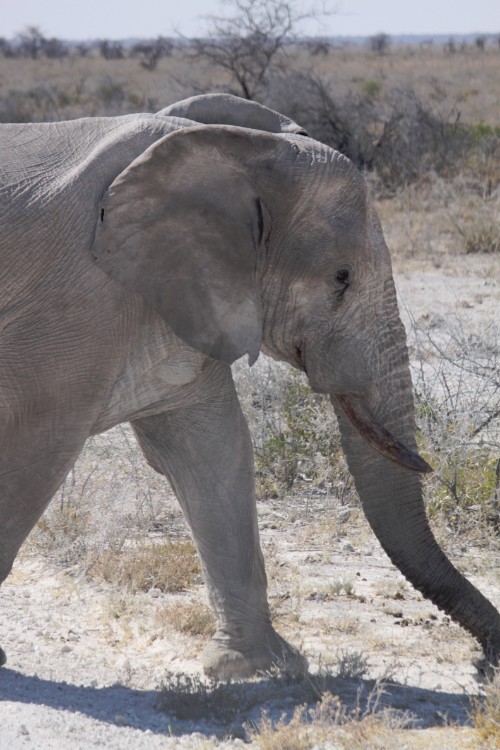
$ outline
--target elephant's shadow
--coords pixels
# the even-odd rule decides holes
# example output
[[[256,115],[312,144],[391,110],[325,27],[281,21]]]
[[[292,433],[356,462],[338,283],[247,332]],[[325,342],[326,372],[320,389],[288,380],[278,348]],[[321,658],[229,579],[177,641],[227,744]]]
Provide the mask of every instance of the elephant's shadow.
[[[313,705],[318,698],[318,678],[311,675],[299,680],[274,677],[239,683],[224,683],[208,686],[196,679],[169,676],[165,686],[158,691],[134,689],[120,684],[103,687],[77,685],[25,675],[13,670],[3,668],[0,672],[0,701],[30,704],[83,715],[107,724],[131,727],[156,734],[168,733],[180,736],[194,731],[211,736],[215,734],[245,738],[247,727],[256,723],[263,713],[277,721],[284,714],[291,717],[296,707],[306,704]],[[452,693],[407,686],[392,681],[386,682],[378,693],[375,681],[364,679],[343,679],[329,675],[321,679],[321,688],[340,698],[348,713],[352,711],[360,715],[371,710],[376,696],[376,711],[389,708],[406,715],[411,715],[411,725],[419,729],[447,724],[464,725],[468,723],[471,711],[471,697],[464,693]]]

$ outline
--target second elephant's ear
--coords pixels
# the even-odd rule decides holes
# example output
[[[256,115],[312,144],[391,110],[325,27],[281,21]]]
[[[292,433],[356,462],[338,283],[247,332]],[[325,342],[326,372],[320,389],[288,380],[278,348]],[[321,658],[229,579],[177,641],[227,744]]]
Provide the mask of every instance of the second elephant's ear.
[[[240,128],[207,127],[180,130],[161,139],[147,150],[116,178],[105,195],[99,209],[98,223],[93,252],[97,265],[109,275],[153,304],[179,337],[198,350],[212,357],[230,363],[247,353],[251,363],[258,357],[261,341],[261,320],[256,283],[257,259],[268,215],[249,178],[241,148],[249,139]]]

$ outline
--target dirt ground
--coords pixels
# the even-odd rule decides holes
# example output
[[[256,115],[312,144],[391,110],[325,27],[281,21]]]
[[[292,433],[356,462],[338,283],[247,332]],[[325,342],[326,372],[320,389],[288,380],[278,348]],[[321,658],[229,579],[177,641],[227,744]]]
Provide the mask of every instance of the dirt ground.
[[[413,590],[389,562],[357,508],[301,481],[291,498],[259,501],[259,520],[270,580],[270,598],[277,628],[309,657],[311,677],[299,684],[274,677],[226,687],[215,693],[200,680],[200,655],[205,638],[181,633],[171,625],[179,608],[205,601],[202,583],[187,592],[166,595],[157,590],[131,595],[94,581],[71,567],[62,567],[26,550],[0,592],[0,642],[8,654],[8,663],[0,672],[0,748],[77,749],[104,747],[108,749],[240,746],[264,710],[276,719],[311,701],[319,682],[347,706],[362,709],[375,697],[411,720],[410,729],[369,747],[396,747],[449,748],[476,747],[470,723],[471,702],[480,690],[473,662],[481,655],[473,639]],[[475,326],[484,326],[498,315],[500,296],[498,256],[443,256],[438,263],[398,260],[396,279],[406,322],[426,316],[466,315]],[[455,564],[500,608],[499,562],[489,546],[455,536],[444,527],[435,530]],[[186,532],[172,496],[166,501],[172,521]],[[332,737],[319,746],[326,748],[348,747]]]

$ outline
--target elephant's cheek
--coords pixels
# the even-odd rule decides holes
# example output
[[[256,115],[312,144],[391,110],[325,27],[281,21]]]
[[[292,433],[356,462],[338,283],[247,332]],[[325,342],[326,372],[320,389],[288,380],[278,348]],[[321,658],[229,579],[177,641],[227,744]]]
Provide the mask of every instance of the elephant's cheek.
[[[365,354],[368,347],[360,343],[351,345],[348,341],[340,342],[326,340],[311,348],[305,348],[305,367],[311,387],[315,392],[326,393],[369,393],[373,384],[373,379]]]

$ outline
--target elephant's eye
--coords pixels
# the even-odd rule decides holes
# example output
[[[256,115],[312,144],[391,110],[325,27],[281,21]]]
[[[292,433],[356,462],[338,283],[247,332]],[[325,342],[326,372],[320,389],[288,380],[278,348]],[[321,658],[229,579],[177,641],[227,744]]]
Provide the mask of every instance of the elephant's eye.
[[[337,271],[336,278],[337,284],[338,282],[341,286],[337,293],[341,296],[344,294],[348,287],[351,279],[349,269],[342,269]]]
[[[338,282],[346,286],[348,286],[349,282],[349,279],[350,275],[348,270],[346,269],[342,269],[337,272],[337,274],[336,278]]]

